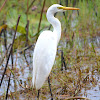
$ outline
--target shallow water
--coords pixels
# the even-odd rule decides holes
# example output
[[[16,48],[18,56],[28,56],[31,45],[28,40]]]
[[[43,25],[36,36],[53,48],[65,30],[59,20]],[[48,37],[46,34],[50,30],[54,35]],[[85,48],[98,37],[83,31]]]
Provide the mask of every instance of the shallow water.
[[[27,78],[32,77],[32,60],[33,46],[31,49],[26,51],[26,60],[25,57],[21,54],[17,52],[19,52],[18,50],[15,54],[14,52],[14,68],[15,68],[14,72],[15,76],[17,79],[18,80],[20,80],[20,83],[21,81],[23,86],[28,85],[30,85],[27,83],[29,83]],[[91,87],[88,89],[89,88],[85,89],[85,88],[82,89],[80,94],[84,97],[86,97],[92,100],[100,100],[100,74],[97,73],[99,72],[95,72],[95,75],[94,76],[96,80],[97,83],[94,87],[91,83]],[[87,38],[88,43],[90,47],[92,46],[91,43],[93,43],[96,48],[95,49],[97,53],[96,53],[99,57],[100,55],[100,37],[97,37],[93,38]],[[18,81],[14,80],[16,78],[13,78],[13,74],[11,77],[9,93],[12,92],[18,91],[20,90],[24,90],[24,89],[20,87]],[[0,89],[0,96],[1,96],[6,93],[6,90],[8,82],[9,70],[8,73],[8,77],[6,74],[4,79],[2,85]],[[82,47],[84,49],[83,43],[84,45],[84,39],[77,39],[76,44],[77,42],[77,45]],[[61,40],[59,47],[58,46],[59,50],[62,46],[66,47],[67,46],[68,48],[68,44],[70,47],[70,43],[69,45],[67,40],[67,42],[62,42]],[[3,71],[6,61],[5,60],[3,64],[2,65],[1,67],[0,65],[0,79],[1,79]],[[11,59],[9,62],[9,68],[11,68]],[[20,96],[21,99],[24,97]],[[27,63],[26,61],[27,59]],[[31,81],[30,79],[29,81]]]
[[[94,76],[96,80],[96,85],[94,87],[92,83],[90,89],[87,89],[83,88],[81,92],[82,96],[86,97],[91,100],[100,100],[100,76],[95,70],[95,75]]]

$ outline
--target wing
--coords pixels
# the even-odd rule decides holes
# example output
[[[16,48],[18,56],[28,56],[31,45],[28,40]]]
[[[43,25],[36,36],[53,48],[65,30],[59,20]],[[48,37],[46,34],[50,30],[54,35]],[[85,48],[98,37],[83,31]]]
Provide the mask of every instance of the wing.
[[[55,58],[57,49],[57,38],[56,34],[52,33],[54,32],[48,31],[43,31],[45,32],[41,33],[38,39],[34,50],[33,59],[33,77],[32,82],[33,80],[33,87],[35,84],[36,89],[40,89],[48,76],[49,76],[51,70],[54,63]]]

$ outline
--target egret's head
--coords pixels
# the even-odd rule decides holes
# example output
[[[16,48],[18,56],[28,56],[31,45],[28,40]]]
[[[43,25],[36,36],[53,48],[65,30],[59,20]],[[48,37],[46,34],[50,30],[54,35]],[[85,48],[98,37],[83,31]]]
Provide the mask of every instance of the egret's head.
[[[53,5],[49,7],[48,11],[49,11],[54,14],[54,13],[58,12],[62,12],[68,10],[79,10],[79,8],[69,7],[65,7],[61,5],[57,4],[53,4]]]

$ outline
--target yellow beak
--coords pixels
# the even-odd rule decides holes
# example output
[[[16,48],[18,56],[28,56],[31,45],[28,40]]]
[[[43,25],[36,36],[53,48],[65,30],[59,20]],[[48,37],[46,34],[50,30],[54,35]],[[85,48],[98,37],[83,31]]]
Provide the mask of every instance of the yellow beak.
[[[58,7],[58,9],[69,10],[79,10],[79,8],[69,7]]]

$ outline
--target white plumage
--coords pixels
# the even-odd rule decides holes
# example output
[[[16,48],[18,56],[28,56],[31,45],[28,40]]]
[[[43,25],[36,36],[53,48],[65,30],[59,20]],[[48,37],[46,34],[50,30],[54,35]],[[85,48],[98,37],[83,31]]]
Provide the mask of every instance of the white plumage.
[[[57,47],[57,40],[56,36],[57,37],[55,33],[55,38],[53,32],[49,31],[45,31],[42,33],[41,34],[38,39],[34,50],[33,59],[33,77],[32,82],[33,80],[33,86],[35,86],[37,90],[41,88],[46,78],[48,77],[53,65],[55,59]],[[50,45],[51,44],[53,45]]]
[[[60,21],[56,18],[54,17],[54,13],[59,12],[61,12],[65,10],[69,10],[73,9],[74,10],[73,8],[68,7],[64,7],[58,4],[55,4],[50,7],[49,8],[47,12],[47,20],[52,24],[53,28],[53,32],[51,31],[43,31],[40,35],[37,41],[34,49],[33,58],[33,75],[32,79],[33,87],[35,87],[38,91],[41,88],[46,79],[49,75],[51,70],[54,63],[55,58],[57,50],[57,46],[59,42],[61,35],[61,26]],[[75,10],[77,10],[76,8]]]

